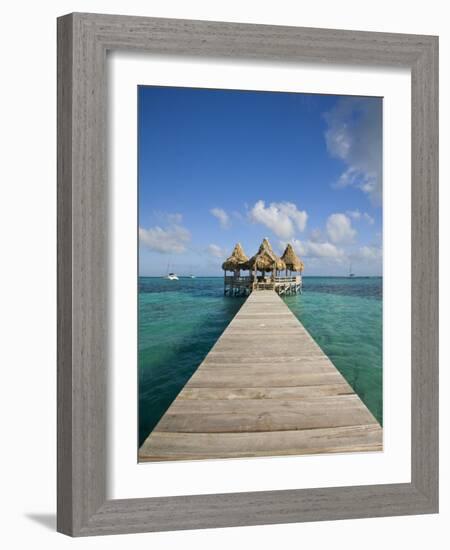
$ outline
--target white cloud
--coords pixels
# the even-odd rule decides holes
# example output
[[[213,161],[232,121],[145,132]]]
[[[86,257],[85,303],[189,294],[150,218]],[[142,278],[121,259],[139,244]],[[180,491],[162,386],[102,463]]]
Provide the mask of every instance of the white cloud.
[[[304,231],[308,216],[306,211],[299,211],[296,205],[290,202],[272,203],[266,208],[263,200],[258,200],[249,212],[250,219],[255,223],[260,223],[272,230],[274,234],[283,239],[289,239],[294,235],[296,228],[300,231]]]
[[[169,223],[177,225],[181,224],[183,219],[182,214],[178,213],[168,213],[167,215],[167,219],[169,222]]]
[[[366,221],[369,225],[373,225],[375,223],[375,219],[370,215],[366,212],[361,213],[359,210],[346,210],[346,215],[353,219],[357,221],[362,220]]]
[[[220,259],[225,257],[225,251],[219,246],[215,244],[209,244],[207,248],[207,252],[212,256]]]
[[[328,150],[332,156],[340,159],[346,164],[346,168],[342,173],[336,183],[336,187],[354,186],[367,193],[374,203],[380,204],[382,195],[382,118],[381,101],[375,99],[343,98],[338,101],[335,107],[324,115],[329,128],[325,131],[325,137]]]
[[[139,228],[139,239],[142,244],[150,250],[162,253],[181,253],[186,250],[186,246],[189,242],[191,238],[190,232],[184,227],[179,225],[174,224],[165,229],[158,226],[149,229]]]
[[[358,251],[352,256],[358,259],[372,261],[376,260],[380,260],[382,257],[382,251],[381,247],[375,246],[363,246],[358,249]]]
[[[382,269],[382,247],[373,245],[367,245],[356,247],[340,247],[328,241],[316,242],[309,240],[304,240],[292,239],[290,242],[299,256],[304,262],[308,273],[315,272],[335,273],[343,275],[347,273],[348,266],[349,262],[353,264],[353,268],[355,272],[361,275],[375,273],[380,273]],[[284,249],[288,241],[280,241],[279,246]]]
[[[297,239],[293,239],[291,243],[294,249],[299,256],[303,258],[325,258],[337,260],[341,260],[345,258],[345,254],[343,250],[337,247],[333,244],[327,241],[323,242],[314,242],[310,240],[306,241],[301,241]],[[287,243],[280,243],[284,249]]]
[[[183,221],[183,217],[181,213],[174,213],[158,210],[153,211],[153,215],[160,223],[169,224],[181,225]]]
[[[357,220],[361,219],[361,213],[359,210],[355,210],[353,211],[346,211],[346,214],[350,217],[356,220]]]
[[[310,240],[313,242],[318,242],[323,241],[322,231],[318,228],[315,229],[310,232]]]
[[[345,256],[343,250],[338,248],[333,244],[329,242],[317,243],[311,242],[307,242],[307,255],[311,257],[330,258],[341,259]]]
[[[370,225],[373,225],[375,222],[374,218],[371,216],[366,212],[364,212],[363,217],[366,222]]]
[[[224,229],[225,229],[229,228],[231,224],[229,215],[226,212],[226,211],[220,208],[214,208],[210,210],[210,213],[219,220],[220,226]]]
[[[357,234],[356,230],[352,227],[350,218],[344,214],[340,213],[336,213],[329,216],[326,223],[326,229],[329,239],[336,244],[342,243],[343,244],[352,242]]]

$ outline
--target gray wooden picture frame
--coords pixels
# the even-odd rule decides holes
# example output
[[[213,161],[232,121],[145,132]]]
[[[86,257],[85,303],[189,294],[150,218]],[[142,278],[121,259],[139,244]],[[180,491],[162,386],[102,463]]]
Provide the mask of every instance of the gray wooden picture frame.
[[[203,528],[434,513],[438,511],[438,37],[380,33],[75,13],[58,18],[58,432],[57,531],[76,536]],[[117,500],[107,500],[106,418],[108,347],[108,189],[106,147],[106,53],[110,50],[128,50],[160,54],[207,56],[410,68],[412,76],[412,368],[412,476],[411,483]]]

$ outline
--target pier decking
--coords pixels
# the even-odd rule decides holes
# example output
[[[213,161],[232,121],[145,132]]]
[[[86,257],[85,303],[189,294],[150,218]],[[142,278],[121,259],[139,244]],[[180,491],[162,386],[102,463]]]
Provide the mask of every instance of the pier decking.
[[[374,417],[302,325],[274,290],[260,290],[251,294],[199,367],[139,449],[139,461],[156,461],[291,455],[382,450],[382,429]]]

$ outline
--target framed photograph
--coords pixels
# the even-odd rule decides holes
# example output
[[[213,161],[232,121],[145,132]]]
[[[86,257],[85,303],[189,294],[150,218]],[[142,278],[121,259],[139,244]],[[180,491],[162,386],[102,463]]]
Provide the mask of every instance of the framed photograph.
[[[58,19],[58,531],[76,536],[432,513],[438,511],[438,37],[72,13]]]
[[[144,462],[371,451],[382,451],[382,98],[292,93],[142,86],[138,90],[139,252],[139,460]]]

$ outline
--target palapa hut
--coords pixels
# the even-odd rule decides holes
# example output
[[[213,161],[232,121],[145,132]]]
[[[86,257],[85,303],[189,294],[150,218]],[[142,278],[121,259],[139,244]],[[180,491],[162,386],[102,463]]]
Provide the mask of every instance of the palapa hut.
[[[288,269],[290,273],[295,272],[300,272],[300,273],[304,270],[304,266],[303,262],[299,259],[294,250],[291,244],[288,244],[281,258],[284,262],[286,266],[286,276]]]
[[[226,272],[227,271],[234,271],[235,275],[239,275],[241,267],[249,260],[245,253],[240,243],[237,243],[234,248],[232,254],[226,259],[222,265],[222,269]]]
[[[287,277],[287,270],[299,272],[303,271],[303,264],[296,255],[290,244],[286,249],[281,259],[272,248],[268,239],[264,238],[256,254],[248,260],[240,243],[236,244],[230,257],[226,259],[222,265],[224,272],[224,295],[245,295],[256,290],[273,290],[279,294],[290,294],[300,292],[302,284],[300,275],[293,277]],[[241,270],[247,270],[251,273],[246,276],[241,276]],[[286,277],[280,276],[280,272],[286,269]],[[233,276],[227,276],[227,271],[233,272]]]
[[[286,268],[285,264],[281,258],[275,254],[267,238],[265,238],[259,248],[258,252],[244,264],[243,268],[252,272],[254,279],[255,279],[259,270],[263,275],[267,272],[272,272],[275,277],[277,272]]]

